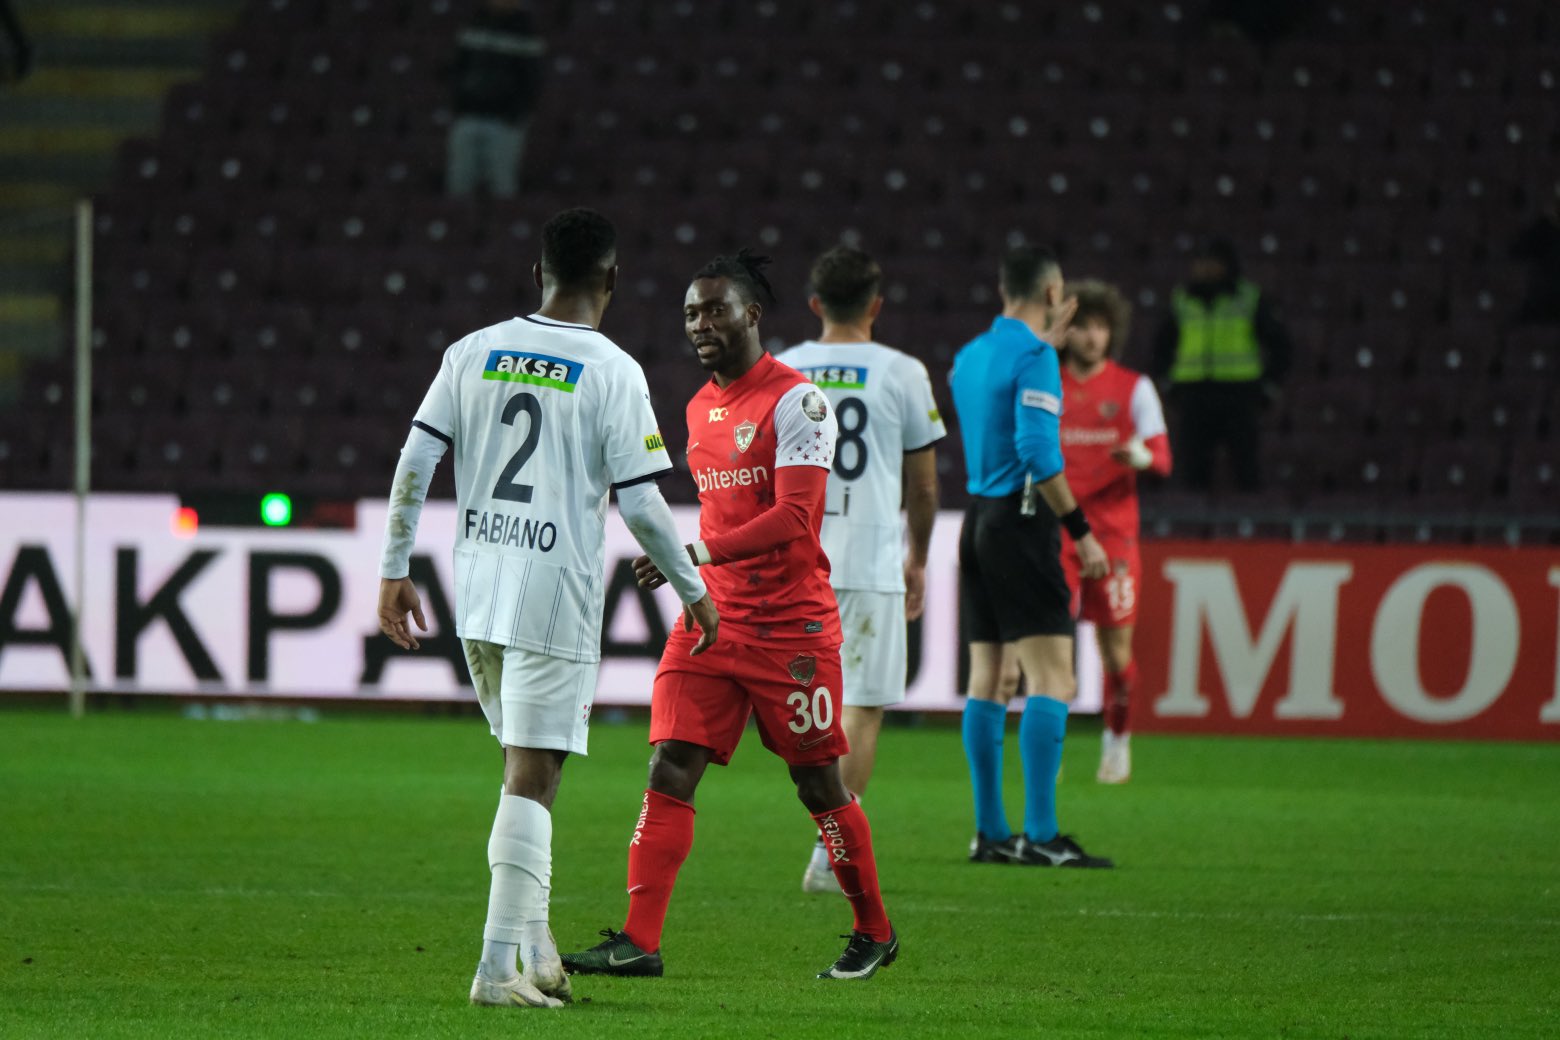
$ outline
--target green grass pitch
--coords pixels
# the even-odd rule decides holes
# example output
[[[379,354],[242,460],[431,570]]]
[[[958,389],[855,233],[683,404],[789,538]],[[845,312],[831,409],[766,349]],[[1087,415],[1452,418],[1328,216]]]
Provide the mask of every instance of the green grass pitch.
[[[108,711],[74,723],[59,712],[0,710],[0,1037],[739,1037],[1503,1037],[1560,1035],[1560,746],[1137,737],[1134,782],[1120,789],[1093,783],[1098,729],[1078,722],[1067,750],[1061,797],[1064,827],[1122,865],[1112,873],[969,865],[969,791],[957,728],[930,726],[885,731],[878,777],[867,796],[889,908],[904,941],[900,962],[866,983],[823,983],[811,977],[838,955],[850,918],[843,900],[799,892],[811,828],[779,765],[750,733],[731,769],[712,769],[699,796],[695,846],[670,909],[663,980],[576,979],[576,1004],[558,1012],[474,1008],[465,1004],[486,905],[485,843],[499,784],[498,753],[477,718],[344,715],[312,723],[192,721],[167,710]],[[595,942],[598,928],[622,924],[625,850],[644,782],[644,722],[597,724],[591,758],[569,762],[555,816],[554,929],[566,950]],[[1009,740],[1009,814],[1022,811],[1016,747]]]

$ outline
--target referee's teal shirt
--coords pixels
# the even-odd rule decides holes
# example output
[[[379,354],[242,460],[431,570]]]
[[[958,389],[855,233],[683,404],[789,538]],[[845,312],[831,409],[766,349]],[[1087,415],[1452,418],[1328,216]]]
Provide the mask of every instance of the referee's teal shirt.
[[[949,378],[962,436],[969,494],[986,497],[1004,497],[1022,490],[1027,473],[1037,483],[1052,478],[1064,469],[1058,429],[1063,400],[1059,363],[1054,347],[1037,337],[1023,321],[999,315],[988,330],[965,345],[957,355]]]

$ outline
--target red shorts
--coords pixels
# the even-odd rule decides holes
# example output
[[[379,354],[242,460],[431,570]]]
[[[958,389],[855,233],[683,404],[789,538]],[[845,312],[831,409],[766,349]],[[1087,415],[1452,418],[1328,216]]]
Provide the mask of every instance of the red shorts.
[[[1137,614],[1137,596],[1140,585],[1141,566],[1137,539],[1109,536],[1098,538],[1109,559],[1109,573],[1104,578],[1081,581],[1076,550],[1071,540],[1064,535],[1061,556],[1064,569],[1073,598],[1074,614],[1078,619],[1092,622],[1102,628],[1118,628],[1134,625]]]
[[[716,764],[726,765],[737,747],[750,714],[755,716],[762,744],[792,766],[827,765],[849,751],[841,720],[843,682],[838,645],[790,649],[779,649],[736,643],[723,638],[699,657],[688,656],[698,633],[685,633],[679,623],[666,646],[654,681],[649,739],[652,745],[668,740],[678,740],[712,749]]]

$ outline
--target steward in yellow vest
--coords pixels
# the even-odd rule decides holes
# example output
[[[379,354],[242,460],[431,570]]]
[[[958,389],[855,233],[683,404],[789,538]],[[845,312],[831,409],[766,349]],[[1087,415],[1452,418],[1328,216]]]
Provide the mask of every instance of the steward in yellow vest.
[[[1291,350],[1289,335],[1256,284],[1242,278],[1234,246],[1220,238],[1203,242],[1193,259],[1190,279],[1171,293],[1169,312],[1156,337],[1150,372],[1168,391],[1166,396],[1178,421],[1178,468],[1186,485],[1197,490],[1212,488],[1219,449],[1227,451],[1235,486],[1242,491],[1256,491],[1261,485],[1260,431],[1261,413],[1288,370]]]

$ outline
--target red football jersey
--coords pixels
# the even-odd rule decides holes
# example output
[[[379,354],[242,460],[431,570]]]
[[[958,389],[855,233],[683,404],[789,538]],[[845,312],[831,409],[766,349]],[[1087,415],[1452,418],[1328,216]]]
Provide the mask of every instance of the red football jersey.
[[[1079,381],[1067,366],[1062,366],[1063,408],[1060,432],[1067,482],[1099,537],[1136,537],[1140,528],[1135,469],[1113,460],[1109,454],[1135,437],[1147,444],[1154,456],[1153,470],[1168,473],[1169,461],[1165,421],[1157,393],[1148,377],[1107,360],[1103,368],[1085,381]]]
[[[817,466],[827,471],[832,462],[837,428],[823,394],[796,370],[779,363],[766,353],[752,369],[723,389],[712,379],[691,399],[687,411],[689,465],[699,490],[701,540],[732,531],[774,506],[776,468],[797,465]],[[837,645],[841,640],[837,605],[829,580],[829,563],[818,539],[825,502],[821,484],[817,499],[810,506],[806,535],[763,555],[700,569],[721,617],[721,637],[740,642],[788,646]]]

